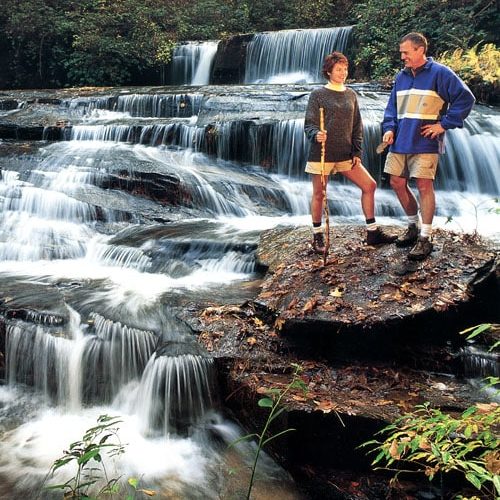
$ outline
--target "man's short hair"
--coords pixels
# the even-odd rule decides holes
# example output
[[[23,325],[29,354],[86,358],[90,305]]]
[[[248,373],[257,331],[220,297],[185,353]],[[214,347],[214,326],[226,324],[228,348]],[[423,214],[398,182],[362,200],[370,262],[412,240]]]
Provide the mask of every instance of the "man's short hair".
[[[329,75],[327,74],[331,72],[335,64],[340,63],[344,64],[348,64],[348,60],[346,56],[340,52],[335,51],[326,56],[324,60],[322,69],[322,73],[325,79],[329,80]]]
[[[428,46],[428,42],[426,38],[422,33],[416,32],[411,32],[402,37],[400,41],[400,44],[404,42],[409,41],[413,44],[415,48],[422,47],[424,48],[424,55],[427,51]]]

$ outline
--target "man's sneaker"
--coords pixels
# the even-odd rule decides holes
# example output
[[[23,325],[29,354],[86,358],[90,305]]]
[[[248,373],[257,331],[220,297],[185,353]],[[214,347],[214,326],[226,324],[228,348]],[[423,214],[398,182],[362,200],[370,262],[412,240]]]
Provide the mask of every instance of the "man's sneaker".
[[[318,253],[319,254],[323,254],[325,251],[325,246],[324,237],[322,232],[318,232],[313,234],[313,238],[312,245],[314,252]]]
[[[423,260],[431,253],[433,249],[433,245],[429,238],[424,237],[420,236],[418,239],[416,244],[408,254],[408,259],[415,261]]]
[[[414,224],[410,224],[404,233],[397,238],[395,242],[396,246],[401,247],[406,247],[414,245],[417,241],[419,233],[418,226]]]
[[[385,230],[378,227],[376,229],[367,231],[366,240],[367,245],[373,245],[388,244],[394,242],[397,238],[397,236],[393,234],[383,231]]]

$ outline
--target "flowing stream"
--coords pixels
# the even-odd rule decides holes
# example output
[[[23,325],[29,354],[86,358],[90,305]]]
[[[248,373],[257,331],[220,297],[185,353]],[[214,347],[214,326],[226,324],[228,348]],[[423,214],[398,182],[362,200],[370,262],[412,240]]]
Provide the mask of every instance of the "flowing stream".
[[[76,471],[68,467],[60,469],[54,478],[45,478],[54,460],[103,414],[120,416],[119,438],[126,451],[117,460],[105,459],[109,477],[138,478],[142,486],[179,499],[242,498],[255,446],[246,442],[227,447],[245,432],[226,417],[218,393],[213,359],[197,344],[181,315],[193,304],[238,303],[254,295],[261,275],[254,257],[260,231],[279,225],[309,225],[310,182],[302,172],[308,147],[303,134],[303,116],[310,86],[247,85],[223,91],[208,87],[114,94],[105,97],[68,99],[63,106],[75,119],[75,125],[66,128],[64,141],[46,142],[36,153],[9,158],[0,165],[0,272],[4,301],[11,313],[6,317],[6,384],[0,387],[0,498],[53,498],[41,485],[66,481]],[[451,131],[438,182],[436,225],[450,229],[479,232],[498,240],[494,198],[499,196],[500,113],[477,105],[463,130]],[[373,152],[380,137],[380,122],[387,95],[357,86],[365,127],[364,162],[382,186],[381,159]],[[331,224],[363,222],[357,188],[336,179],[329,186]],[[255,498],[301,498],[285,472],[264,455],[258,471]],[[382,187],[377,193],[378,222],[405,225],[404,215],[392,191]],[[273,76],[251,61],[247,78],[272,80]],[[290,74],[295,82],[296,66],[279,62],[276,75]],[[278,48],[261,48],[260,59]]]

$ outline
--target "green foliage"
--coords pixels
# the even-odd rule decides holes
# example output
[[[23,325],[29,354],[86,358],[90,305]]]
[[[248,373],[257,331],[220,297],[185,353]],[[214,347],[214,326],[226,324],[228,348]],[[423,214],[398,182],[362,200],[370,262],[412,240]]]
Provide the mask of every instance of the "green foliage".
[[[48,490],[62,490],[65,498],[77,499],[90,498],[89,493],[93,486],[104,479],[105,483],[92,498],[97,498],[102,495],[119,493],[119,478],[108,478],[103,459],[104,454],[110,457],[116,457],[124,453],[124,447],[119,441],[117,434],[118,429],[117,425],[122,421],[117,418],[106,415],[100,415],[97,420],[97,425],[87,430],[82,439],[71,444],[61,457],[54,462],[50,470],[49,474],[53,475],[57,470],[71,463],[75,463],[77,467],[76,474],[64,483],[46,486]]]
[[[460,48],[464,50],[487,38],[487,32],[481,28],[491,16],[498,16],[494,2],[481,0],[472,1],[458,0],[409,0],[403,3],[398,0],[370,0],[354,5],[353,10],[356,21],[356,36],[358,47],[356,62],[360,67],[359,72],[370,78],[380,79],[385,78],[392,78],[400,66],[399,41],[402,36],[411,31],[421,31],[430,40],[429,55],[434,55],[450,49]]]
[[[438,59],[441,63],[445,64],[455,71],[471,88],[477,88],[478,86],[485,85],[491,87],[490,92],[497,92],[500,86],[500,50],[490,43],[482,45],[480,49],[478,43],[469,49],[458,48],[452,51],[445,51]]]
[[[477,337],[486,333],[490,333],[498,338],[500,335],[500,325],[496,324],[488,323],[484,323],[479,325],[474,326],[461,331],[460,334],[467,334],[467,340],[471,340]],[[498,350],[500,347],[500,340],[496,340],[490,346],[488,350],[491,352]]]
[[[273,440],[285,434],[295,430],[291,428],[286,429],[275,434],[269,434],[269,428],[273,421],[281,415],[286,409],[282,404],[283,399],[288,393],[294,389],[298,389],[306,392],[307,388],[303,381],[299,378],[301,368],[298,364],[293,364],[294,372],[291,382],[283,389],[272,388],[267,390],[267,396],[258,401],[258,407],[269,409],[269,413],[262,430],[260,433],[254,433],[243,436],[229,445],[233,446],[240,442],[245,441],[257,440],[257,447],[251,469],[251,474],[246,499],[249,500],[253,486],[259,457],[264,447]]]
[[[352,0],[278,0],[274,2],[263,0],[214,0],[157,2],[153,0],[70,0],[4,0],[0,12],[0,60],[3,70],[0,74],[0,87],[88,85],[112,85],[129,84],[142,78],[153,84],[161,65],[169,61],[175,44],[179,41],[217,39],[234,34],[285,29],[316,28],[356,24],[357,52],[355,57],[358,78],[392,78],[399,67],[398,40],[404,33],[417,29],[427,35],[431,42],[430,55],[461,49],[466,52],[477,43],[498,44],[499,13],[493,0],[407,0],[366,0],[359,2]],[[482,61],[497,61],[488,53],[477,52]]]
[[[500,495],[500,453],[499,449],[500,409],[499,404],[477,404],[467,409],[460,415],[455,417],[433,408],[427,403],[417,406],[413,411],[402,416],[378,433],[384,437],[383,441],[374,440],[366,442],[361,446],[371,448],[370,452],[377,454],[371,465],[384,464],[381,468],[396,471],[396,478],[402,471],[405,463],[411,464],[414,468],[404,472],[423,472],[431,481],[438,473],[461,472],[469,483],[493,499]]]

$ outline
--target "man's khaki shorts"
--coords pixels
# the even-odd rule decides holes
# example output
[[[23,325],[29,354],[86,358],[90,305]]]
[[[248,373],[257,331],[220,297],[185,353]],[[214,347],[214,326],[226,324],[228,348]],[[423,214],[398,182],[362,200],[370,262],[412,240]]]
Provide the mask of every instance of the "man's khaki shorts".
[[[434,179],[436,174],[439,159],[439,155],[434,153],[406,154],[388,152],[385,165],[384,172],[393,175],[401,177],[411,178]]]
[[[347,161],[335,162],[326,162],[324,165],[324,171],[325,175],[333,174],[347,171],[352,170],[353,166],[353,160],[345,160]],[[322,174],[322,168],[320,162],[308,162],[306,165],[305,172],[312,174]]]

